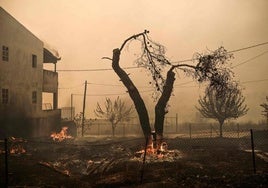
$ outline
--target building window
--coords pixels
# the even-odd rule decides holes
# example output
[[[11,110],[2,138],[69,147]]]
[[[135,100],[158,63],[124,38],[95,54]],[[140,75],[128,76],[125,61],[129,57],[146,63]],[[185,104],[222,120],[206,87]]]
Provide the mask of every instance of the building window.
[[[2,60],[5,61],[9,61],[9,48],[6,46],[2,46]]]
[[[8,93],[8,89],[2,89],[2,104],[8,104],[8,100],[9,98]]]
[[[37,103],[37,93],[38,92],[34,91],[32,93],[32,103],[35,104]]]
[[[32,55],[32,67],[35,68],[37,67],[37,56],[36,55]]]

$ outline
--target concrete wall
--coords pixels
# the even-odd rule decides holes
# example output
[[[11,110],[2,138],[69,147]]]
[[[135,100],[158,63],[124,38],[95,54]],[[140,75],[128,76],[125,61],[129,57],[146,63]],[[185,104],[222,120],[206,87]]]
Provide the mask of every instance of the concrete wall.
[[[41,113],[42,99],[43,68],[43,42],[36,37],[22,25],[18,22],[11,16],[2,9],[0,7],[0,39],[1,55],[2,53],[2,45],[9,47],[9,62],[4,61],[0,57],[0,89],[5,88],[9,90],[9,104],[0,106],[0,113],[13,118],[18,117],[25,116],[29,117],[38,116],[38,113]],[[37,90],[37,103],[32,105],[32,92]],[[37,55],[37,67],[35,68],[32,67],[32,55]]]
[[[56,72],[45,70],[43,70],[43,92],[57,93],[58,87],[58,73]]]
[[[4,138],[12,136],[15,137],[45,137],[49,138],[51,133],[61,129],[61,122],[59,116],[60,118],[60,110],[54,110],[52,111],[43,111],[43,115],[39,117],[35,118],[29,118],[25,117],[4,119],[0,119],[0,138]]]
[[[43,42],[34,35],[26,28],[4,10],[0,6],[0,51],[1,49],[0,58],[0,134],[14,135],[29,136],[40,136],[47,135],[50,130],[55,126],[60,125],[60,111],[58,110],[46,112],[42,111],[42,94],[43,88],[48,91],[54,93],[56,99],[55,101],[57,104],[57,95],[58,77],[57,73],[51,72],[52,71],[45,72],[45,87],[43,87],[43,60],[44,46]],[[9,61],[2,61],[2,46],[7,46],[9,50]],[[2,104],[2,98],[1,89],[8,89],[8,95],[9,99],[8,104]],[[32,92],[37,91],[37,103],[32,103]],[[37,58],[37,67],[32,67],[32,57],[34,54]]]

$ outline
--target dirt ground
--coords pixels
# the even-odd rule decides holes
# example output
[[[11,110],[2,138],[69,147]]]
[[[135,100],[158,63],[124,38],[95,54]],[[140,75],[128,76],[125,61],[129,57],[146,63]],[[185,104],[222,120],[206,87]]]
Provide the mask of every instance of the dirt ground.
[[[174,138],[165,140],[168,144],[169,150],[174,151],[176,155],[164,157],[159,159],[151,158],[147,159],[144,166],[142,162],[142,158],[135,153],[144,147],[145,142],[143,138],[105,138],[88,138],[69,140],[58,143],[47,138],[30,140],[25,140],[20,144],[25,148],[26,152],[21,154],[10,154],[8,157],[8,182],[9,187],[46,187],[50,188],[59,187],[63,188],[82,187],[268,187],[268,162],[263,158],[256,156],[256,174],[253,173],[252,153],[246,151],[250,145],[248,139],[207,138],[199,139],[188,139]],[[1,175],[0,179],[1,187],[4,187],[5,179],[5,160],[3,151],[0,157]],[[262,149],[267,149],[267,139]],[[15,146],[13,145],[9,144],[9,147]]]

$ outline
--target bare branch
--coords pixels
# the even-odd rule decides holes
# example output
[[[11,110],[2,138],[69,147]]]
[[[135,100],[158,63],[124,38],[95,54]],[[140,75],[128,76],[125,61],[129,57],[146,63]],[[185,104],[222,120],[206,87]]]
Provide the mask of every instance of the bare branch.
[[[112,58],[108,57],[102,57],[102,59],[107,59],[112,61]]]
[[[146,30],[144,32],[134,35],[126,39],[121,46],[119,50],[120,50],[120,53],[128,41],[130,41],[130,40],[138,38],[140,36],[145,35],[150,32]]]

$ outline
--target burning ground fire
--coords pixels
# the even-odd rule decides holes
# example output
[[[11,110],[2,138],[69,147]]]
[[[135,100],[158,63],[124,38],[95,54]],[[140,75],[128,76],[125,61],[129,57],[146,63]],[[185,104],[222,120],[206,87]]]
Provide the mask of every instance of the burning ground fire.
[[[178,150],[168,150],[168,146],[166,142],[162,142],[159,149],[158,149],[154,147],[155,143],[154,142],[149,146],[147,147],[146,154],[146,161],[149,162],[160,162],[167,161],[171,162],[176,160],[182,158],[182,153]],[[135,157],[131,160],[142,161],[143,159],[145,154],[145,150],[144,149],[135,153]]]
[[[9,138],[8,139],[8,144],[10,144],[9,147],[8,151],[10,152],[7,152],[14,155],[17,154],[22,154],[26,153],[26,149],[24,149],[23,143],[27,142],[26,141],[26,140],[19,138],[11,137]],[[0,153],[5,153],[5,151],[4,150],[0,150]]]
[[[54,170],[55,171],[67,176],[86,175],[103,174],[118,166],[125,167],[124,163],[128,161],[136,163],[142,163],[144,154],[144,150],[139,151],[134,153],[134,157],[132,152],[126,147],[120,144],[112,144],[109,149],[104,152],[110,156],[102,157],[102,155],[98,153],[98,157],[95,156],[91,158],[85,158],[83,159],[78,156],[70,158],[66,157],[59,158],[55,161],[40,161],[39,164]],[[172,162],[182,158],[182,154],[177,150],[168,150],[166,143],[162,143],[161,152],[151,148],[147,149],[146,156],[146,163],[165,162]]]
[[[10,154],[21,154],[26,153],[26,151],[23,146],[22,143],[27,142],[24,140],[19,138],[11,137],[9,138],[11,139],[9,139],[11,143],[10,150]]]
[[[73,138],[72,136],[67,134],[68,127],[62,127],[61,131],[59,133],[55,133],[55,132],[50,135],[51,138],[55,141],[61,142],[62,141],[66,139],[73,139]]]

